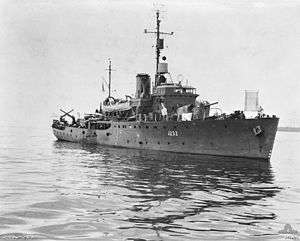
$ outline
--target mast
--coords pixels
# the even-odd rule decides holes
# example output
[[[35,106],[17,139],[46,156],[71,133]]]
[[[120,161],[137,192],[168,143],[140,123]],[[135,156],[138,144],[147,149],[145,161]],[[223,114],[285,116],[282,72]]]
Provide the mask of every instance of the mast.
[[[159,18],[159,11],[156,11],[156,74],[158,74],[158,68],[160,53],[159,43],[160,35],[160,24],[161,20]]]
[[[146,29],[144,29],[144,33],[152,33],[156,34],[156,68],[156,72],[155,76],[157,77],[159,75],[158,70],[159,63],[160,57],[161,49],[164,49],[164,39],[161,39],[160,37],[161,33],[163,35],[172,35],[175,33],[173,32],[161,32],[160,29],[160,25],[161,21],[159,18],[160,13],[158,9],[156,12],[156,31],[149,31]],[[155,80],[155,82],[155,87],[157,84]]]
[[[109,58],[109,70],[108,68],[109,76],[109,87],[108,85],[109,89],[109,96],[108,97],[112,96],[111,95],[111,61]]]
[[[111,60],[109,57],[108,61],[109,59],[109,65],[108,69],[105,70],[108,70],[108,79],[109,77],[108,89],[109,91],[108,98],[111,97],[111,72],[114,71],[111,66]]]

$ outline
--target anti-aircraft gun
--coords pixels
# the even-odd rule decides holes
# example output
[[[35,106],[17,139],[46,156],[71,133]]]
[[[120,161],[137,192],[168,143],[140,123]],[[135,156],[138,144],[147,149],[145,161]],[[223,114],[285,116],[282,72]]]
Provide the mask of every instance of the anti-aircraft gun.
[[[66,116],[70,117],[72,119],[72,123],[71,125],[75,124],[76,122],[76,120],[74,116],[69,114],[74,111],[73,110],[73,109],[67,112],[61,109],[59,110],[64,113],[64,114],[60,116],[60,121],[65,123],[66,122],[64,118]]]

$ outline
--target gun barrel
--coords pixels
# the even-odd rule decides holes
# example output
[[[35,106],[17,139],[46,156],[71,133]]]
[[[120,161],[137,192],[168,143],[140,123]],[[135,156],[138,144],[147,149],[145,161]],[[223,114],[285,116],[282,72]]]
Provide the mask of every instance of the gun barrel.
[[[214,105],[219,103],[217,102],[213,102],[215,103],[211,103],[207,105],[204,106],[207,107]]]

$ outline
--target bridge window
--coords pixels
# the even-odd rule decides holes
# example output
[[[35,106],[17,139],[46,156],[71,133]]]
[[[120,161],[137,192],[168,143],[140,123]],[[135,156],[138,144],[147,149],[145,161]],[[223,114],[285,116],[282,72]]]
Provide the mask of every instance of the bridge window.
[[[182,89],[174,89],[174,92],[177,93],[182,93]]]
[[[174,89],[174,91],[175,93],[184,94],[186,93],[195,94],[195,89],[191,88],[178,88]]]
[[[95,123],[95,129],[101,130],[105,130],[110,128],[111,126],[111,124],[107,123]]]

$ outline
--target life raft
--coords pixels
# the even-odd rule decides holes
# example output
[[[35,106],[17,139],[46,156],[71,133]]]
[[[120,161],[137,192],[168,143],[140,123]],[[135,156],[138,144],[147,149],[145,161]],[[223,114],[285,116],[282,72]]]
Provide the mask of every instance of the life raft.
[[[255,136],[260,136],[263,132],[262,128],[258,125],[259,126],[257,126],[253,128],[253,132]]]

